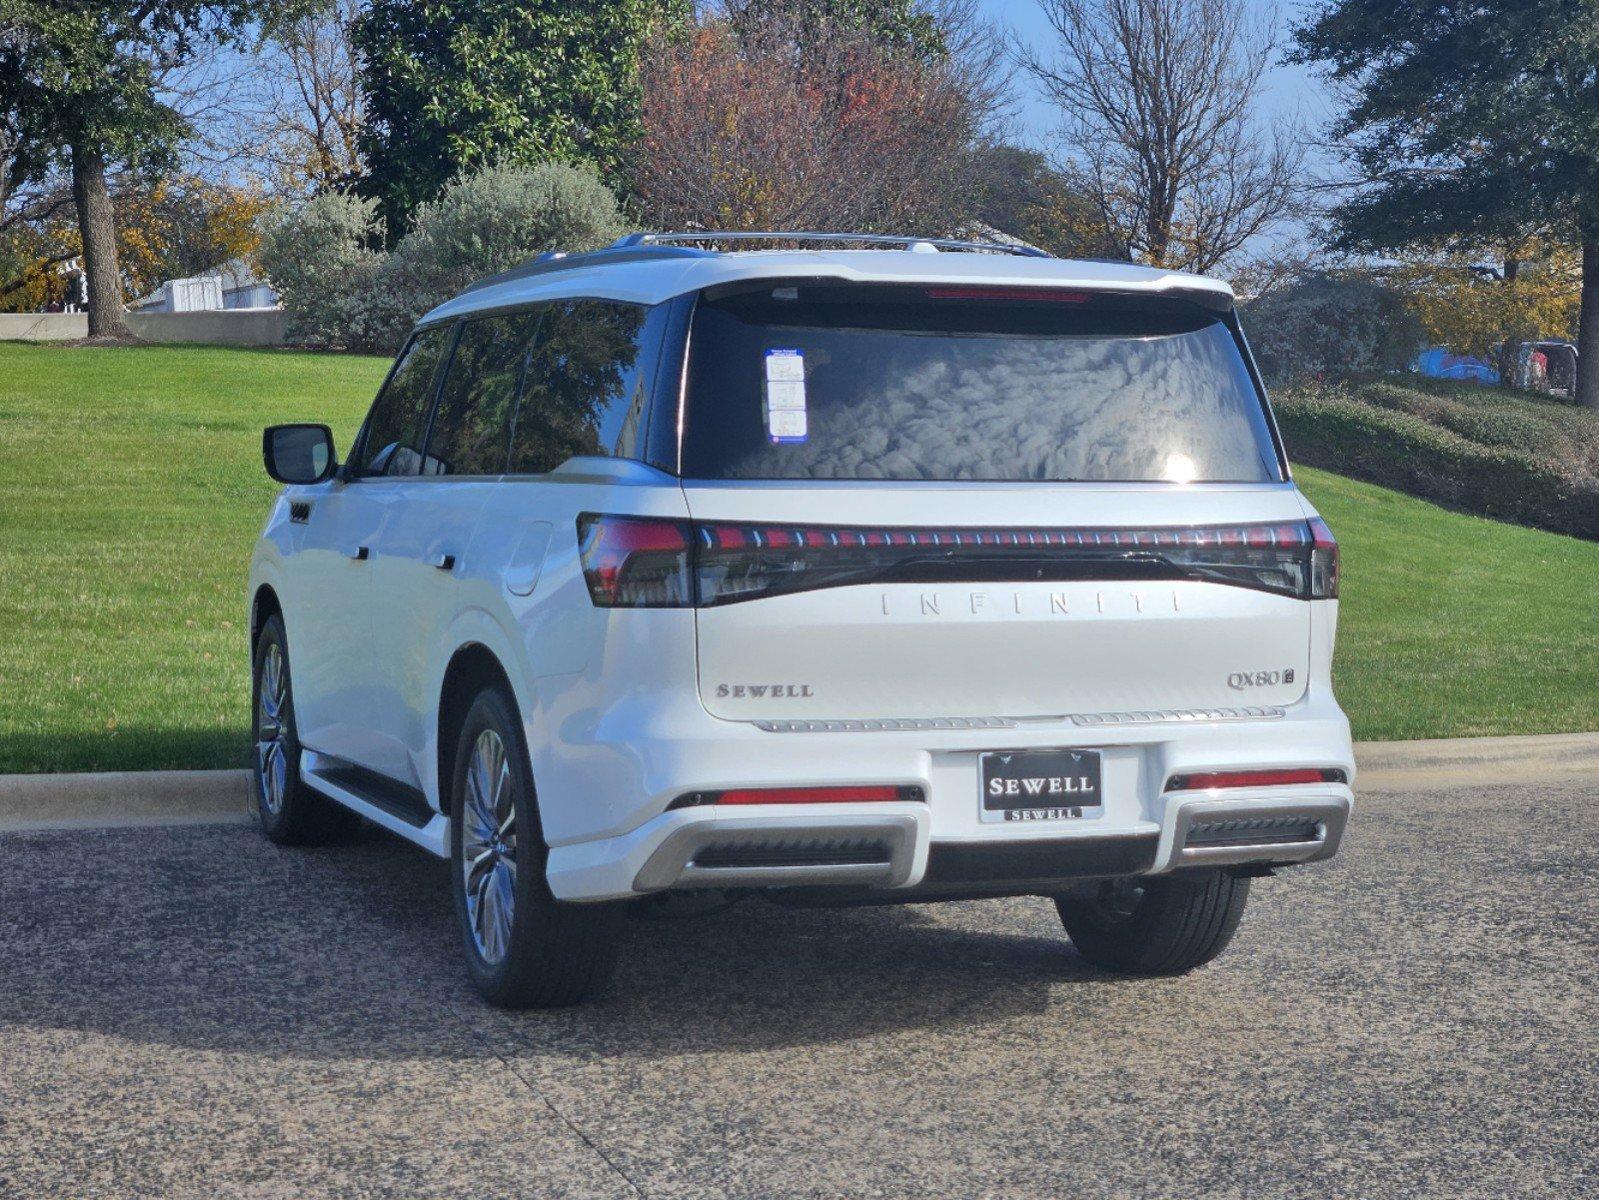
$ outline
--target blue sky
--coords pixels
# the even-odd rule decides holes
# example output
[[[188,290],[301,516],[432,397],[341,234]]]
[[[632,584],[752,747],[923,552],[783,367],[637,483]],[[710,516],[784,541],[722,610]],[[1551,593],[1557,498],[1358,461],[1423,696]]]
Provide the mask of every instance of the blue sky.
[[[1297,115],[1307,123],[1318,127],[1324,123],[1330,112],[1326,93],[1314,76],[1303,68],[1278,65],[1269,75],[1262,98],[1261,116]],[[1035,44],[1047,45],[1053,37],[1053,32],[1044,18],[1037,0],[979,0],[980,9],[988,19],[1006,24]],[[1026,81],[1019,79],[1020,103],[1017,114],[1026,140],[1039,143],[1046,137],[1053,122],[1052,110],[1027,85]],[[1280,40],[1287,41],[1287,27],[1299,20],[1307,5],[1294,3],[1274,5],[1264,0],[1244,0],[1257,18],[1275,13],[1281,33]]]

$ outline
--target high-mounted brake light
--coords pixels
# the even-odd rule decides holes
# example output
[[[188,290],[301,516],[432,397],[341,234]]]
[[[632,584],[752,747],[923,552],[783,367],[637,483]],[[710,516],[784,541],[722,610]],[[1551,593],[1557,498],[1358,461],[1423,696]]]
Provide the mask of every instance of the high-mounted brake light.
[[[1210,772],[1173,775],[1167,781],[1165,791],[1191,791],[1347,782],[1347,774],[1340,768],[1289,768]]]
[[[582,564],[594,604],[605,607],[705,607],[830,587],[888,583],[1032,582],[1189,580],[1246,588],[1299,599],[1327,599],[1337,596],[1337,547],[1324,523],[1302,521],[1219,526],[1104,528],[845,527],[720,521],[695,523],[672,519],[585,514],[577,521]]]
[[[979,299],[1037,301],[1078,304],[1087,302],[1089,297],[1086,293],[1047,288],[1012,287],[947,286],[927,288],[926,294],[932,299]]]

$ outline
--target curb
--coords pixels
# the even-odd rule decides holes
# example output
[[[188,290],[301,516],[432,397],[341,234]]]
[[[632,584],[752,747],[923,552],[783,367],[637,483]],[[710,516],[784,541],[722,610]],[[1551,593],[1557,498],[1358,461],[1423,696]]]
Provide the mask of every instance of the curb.
[[[250,772],[241,770],[124,772],[40,775],[0,775],[0,831],[117,827],[141,825],[242,822],[251,819],[253,802]]]
[[[130,772],[43,775],[0,775],[0,832],[172,824],[242,823],[253,819],[253,796],[249,771],[238,770]],[[1599,733],[1356,743],[1357,792],[1388,792],[1590,780],[1599,786]]]
[[[1599,733],[1566,734],[1356,743],[1357,791],[1398,791],[1590,780],[1599,785]]]

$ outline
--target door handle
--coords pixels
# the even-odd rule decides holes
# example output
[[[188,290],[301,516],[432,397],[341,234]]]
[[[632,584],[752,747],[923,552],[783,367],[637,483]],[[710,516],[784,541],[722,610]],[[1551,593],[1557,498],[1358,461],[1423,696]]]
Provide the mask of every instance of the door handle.
[[[439,553],[429,557],[428,562],[437,569],[444,571],[453,571],[456,564],[456,556],[448,553]]]
[[[370,557],[370,547],[365,545],[359,545],[351,547],[345,547],[342,552],[348,558],[354,561],[367,561]]]

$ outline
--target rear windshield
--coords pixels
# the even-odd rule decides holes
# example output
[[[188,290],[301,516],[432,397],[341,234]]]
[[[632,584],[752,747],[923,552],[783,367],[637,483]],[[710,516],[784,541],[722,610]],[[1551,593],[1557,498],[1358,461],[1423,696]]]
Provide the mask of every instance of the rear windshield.
[[[831,285],[765,286],[700,298],[691,332],[683,446],[683,475],[701,479],[882,479],[895,480],[1265,482],[1282,479],[1263,404],[1228,327],[1217,314],[1190,302],[1060,291],[1024,299],[1005,289]]]

